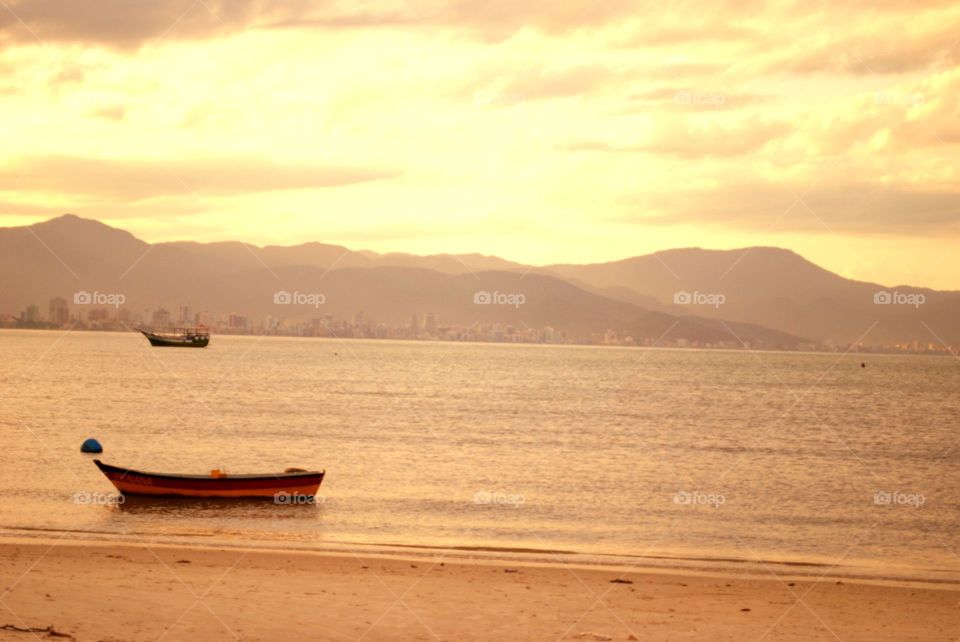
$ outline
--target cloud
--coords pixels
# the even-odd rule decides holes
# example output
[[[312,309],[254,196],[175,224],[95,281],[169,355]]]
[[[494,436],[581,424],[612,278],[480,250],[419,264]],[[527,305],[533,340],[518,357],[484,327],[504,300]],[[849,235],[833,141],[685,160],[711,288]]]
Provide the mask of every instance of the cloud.
[[[61,215],[68,212],[85,218],[106,219],[168,219],[172,217],[182,217],[197,216],[213,212],[222,213],[221,203],[202,202],[198,199],[173,196],[137,202],[108,202],[100,200],[86,200],[68,196],[59,204],[17,201],[0,201],[0,225],[6,219],[40,221]]]
[[[746,74],[770,73],[810,74],[824,72],[862,75],[899,73],[926,68],[936,63],[956,64],[960,58],[957,36],[960,31],[960,14],[954,4],[944,0],[924,3],[922,7],[898,0],[877,5],[861,0],[840,5],[823,2],[790,3],[771,5],[756,1],[687,2],[662,5],[635,0],[527,0],[521,3],[514,0],[374,0],[360,4],[339,0],[72,0],[6,0],[8,10],[0,11],[0,42],[75,42],[130,49],[151,41],[213,38],[253,29],[355,30],[386,29],[448,29],[483,41],[498,42],[528,30],[559,39],[588,29],[612,29],[606,42],[612,49],[657,51],[696,56],[708,51]],[[691,65],[715,63],[714,59],[671,61]]]
[[[837,4],[817,1],[776,4],[724,2],[704,3],[693,2],[672,6],[670,11],[646,15],[630,35],[615,42],[622,47],[699,54],[707,50],[714,56],[728,61],[743,75],[787,73],[801,75],[832,73],[862,76],[896,74],[927,69],[939,63],[948,67],[960,62],[960,12],[954,2],[939,0],[918,4],[899,0],[879,4],[862,0]]]
[[[897,74],[925,69],[938,63],[950,67],[960,62],[960,16],[945,16],[945,22],[929,28],[911,29],[902,22],[870,25],[869,31],[859,33],[831,28],[817,34],[799,34],[786,48],[780,43],[770,43],[766,48],[765,61],[757,65],[767,72],[809,74],[822,72],[861,75]]]
[[[634,34],[620,42],[620,46],[641,47],[674,47],[679,44],[687,44],[692,43],[701,44],[705,42],[735,43],[756,41],[762,36],[753,29],[729,24],[729,20],[721,20],[712,22],[693,25],[674,26],[670,25],[661,27],[645,25]]]
[[[54,216],[58,213],[56,209],[43,204],[9,200],[5,199],[0,199],[0,218],[5,218],[31,216]]]
[[[546,100],[594,95],[608,86],[623,81],[627,72],[616,71],[600,64],[564,67],[541,65],[515,66],[511,68],[500,65],[487,65],[467,78],[457,80],[448,94],[458,100],[468,96],[477,103],[506,106],[518,105],[531,101]]]
[[[118,121],[124,120],[126,116],[126,108],[122,105],[116,105],[112,106],[100,108],[93,111],[92,114],[100,118]]]
[[[84,69],[77,65],[70,64],[62,66],[60,70],[50,77],[49,84],[54,87],[62,85],[66,85],[83,82],[86,75]]]
[[[504,93],[522,95],[526,100],[546,99],[568,97],[587,94],[599,88],[612,78],[615,74],[607,68],[597,65],[581,66],[560,70],[538,69],[514,78],[505,86]]]
[[[0,11],[0,34],[11,40],[33,42],[66,41],[103,44],[118,47],[135,47],[155,38],[199,38],[220,35],[247,28],[262,20],[275,20],[282,16],[288,19],[301,13],[308,4],[286,0],[267,2],[260,0],[157,0],[72,0],[65,2],[58,0],[7,0],[7,10]]]
[[[133,48],[155,39],[186,39],[214,37],[254,28],[346,29],[401,26],[412,27],[442,26],[472,31],[486,39],[503,39],[527,27],[554,34],[598,26],[632,15],[639,6],[630,0],[570,0],[560,3],[543,0],[530,0],[520,3],[509,0],[490,0],[480,3],[464,0],[414,0],[371,2],[359,11],[354,3],[323,0],[311,2],[304,0],[154,0],[147,1],[123,0],[6,0],[10,10],[0,12],[0,34],[13,41],[39,42],[62,41],[97,43],[120,48]]]
[[[950,146],[960,144],[960,68],[941,73],[929,75],[917,81],[884,88],[859,96],[825,113],[809,119],[803,124],[811,144],[826,153],[835,155],[860,148],[873,156],[881,154],[910,154],[930,147],[946,150]]]
[[[666,111],[694,112],[701,111],[709,112],[722,110],[726,111],[740,109],[769,101],[771,97],[766,95],[751,93],[722,91],[674,86],[660,88],[633,93],[628,98],[628,106],[623,113],[633,113],[646,112],[651,110]]]
[[[550,0],[528,0],[521,2],[510,0],[489,0],[482,2],[467,0],[404,0],[400,3],[383,3],[358,11],[351,5],[327,6],[311,12],[310,16],[289,18],[272,23],[270,27],[302,28],[306,27],[319,28],[426,27],[446,27],[470,32],[483,39],[494,41],[503,40],[526,28],[555,36],[567,34],[577,30],[601,27],[636,15],[647,5],[631,0],[568,0],[564,2],[554,2]]]
[[[487,64],[467,78],[454,82],[450,95],[459,99],[469,95],[495,103],[514,105],[530,101],[582,97],[595,98],[604,92],[623,92],[625,87],[636,86],[656,79],[711,76],[719,73],[723,68],[716,65],[671,63],[641,66],[604,64],[600,62],[565,66],[554,64],[520,64],[505,61]],[[719,106],[702,99],[719,97],[721,108],[739,108],[765,99],[758,95],[735,93],[704,92],[693,89],[676,88],[672,90],[652,90],[631,94],[627,106],[617,113],[623,114],[643,111],[648,107],[691,112],[699,110],[714,110]],[[677,94],[685,91],[691,99],[684,105],[672,103]]]
[[[684,122],[665,125],[657,128],[649,140],[628,144],[594,140],[585,140],[562,144],[558,147],[565,151],[610,152],[615,153],[643,153],[673,156],[688,160],[709,157],[737,157],[757,152],[770,142],[791,132],[791,126],[783,122],[762,123],[745,122],[732,126],[715,125],[692,125]]]
[[[181,161],[102,159],[64,156],[44,156],[20,159],[15,165],[0,172],[0,184],[18,192],[42,192],[46,194],[70,194],[116,201],[135,201],[173,195],[226,195],[287,190],[337,187],[386,179],[400,175],[397,171],[351,167],[277,165],[253,159],[200,159]]]
[[[721,183],[713,187],[686,189],[636,199],[634,206],[638,213],[624,217],[628,222],[650,225],[709,224],[747,230],[781,232],[794,231],[820,233],[826,232],[933,236],[960,231],[960,190],[953,185],[939,188],[892,184],[837,181],[827,185],[783,184],[759,180],[732,184]]]

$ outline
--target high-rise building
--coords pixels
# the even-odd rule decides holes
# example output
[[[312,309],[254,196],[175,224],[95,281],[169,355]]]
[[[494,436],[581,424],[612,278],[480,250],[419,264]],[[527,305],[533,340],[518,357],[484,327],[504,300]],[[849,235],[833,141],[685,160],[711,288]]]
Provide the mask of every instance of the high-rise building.
[[[40,320],[39,307],[33,304],[29,304],[26,308],[22,316],[23,322],[29,324],[34,324]]]
[[[424,326],[426,331],[431,334],[435,334],[437,330],[438,326],[438,314],[431,312],[426,315],[425,320]]]
[[[245,330],[249,329],[249,322],[247,317],[239,314],[231,313],[228,319],[228,325],[230,329]]]
[[[161,329],[169,327],[171,319],[169,311],[163,308],[157,308],[152,315],[153,327],[156,329]]]
[[[420,329],[420,324],[418,315],[415,312],[411,317],[409,327],[411,335],[415,337],[419,335]]]
[[[55,297],[49,300],[49,321],[54,324],[60,326],[66,325],[69,321],[70,315],[67,301],[61,297]]]

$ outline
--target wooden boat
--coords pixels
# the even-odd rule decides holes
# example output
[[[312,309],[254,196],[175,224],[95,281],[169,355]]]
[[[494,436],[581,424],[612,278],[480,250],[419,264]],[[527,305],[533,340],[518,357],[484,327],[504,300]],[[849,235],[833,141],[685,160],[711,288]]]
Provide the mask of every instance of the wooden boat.
[[[209,332],[203,328],[176,328],[172,332],[160,333],[151,332],[146,330],[138,329],[149,341],[152,346],[157,347],[192,347],[199,348],[206,347],[209,342]]]
[[[235,498],[248,497],[268,497],[282,503],[291,497],[315,497],[326,471],[308,471],[297,469],[287,469],[294,471],[271,474],[227,474],[215,469],[210,475],[173,474],[138,471],[110,465],[95,458],[94,462],[121,494],[164,496]]]

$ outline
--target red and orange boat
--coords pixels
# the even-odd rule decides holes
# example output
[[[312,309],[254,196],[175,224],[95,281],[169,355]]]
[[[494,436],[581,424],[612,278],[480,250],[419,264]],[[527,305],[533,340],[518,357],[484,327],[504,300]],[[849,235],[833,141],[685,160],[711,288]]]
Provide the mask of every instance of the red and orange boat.
[[[285,472],[272,474],[227,474],[218,470],[211,471],[210,475],[173,474],[138,471],[110,465],[96,459],[93,461],[122,495],[134,495],[234,498],[299,496],[315,496],[324,477],[326,471],[308,471],[300,469],[289,469]]]

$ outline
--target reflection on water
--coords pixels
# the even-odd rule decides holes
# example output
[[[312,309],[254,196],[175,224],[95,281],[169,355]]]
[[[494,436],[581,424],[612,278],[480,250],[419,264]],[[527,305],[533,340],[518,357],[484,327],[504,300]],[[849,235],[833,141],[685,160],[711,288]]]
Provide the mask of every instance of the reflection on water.
[[[148,536],[175,541],[184,537],[202,537],[205,541],[213,538],[228,543],[232,541],[246,545],[281,545],[285,542],[322,542],[324,508],[323,503],[275,504],[272,498],[199,498],[155,497],[127,495],[102,512],[100,521],[101,533],[117,533],[128,536]]]
[[[273,520],[302,519],[318,519],[323,508],[322,497],[312,503],[305,501],[298,503],[276,503],[273,498],[201,498],[179,497],[154,497],[135,495],[125,495],[116,505],[118,511],[135,516],[190,520],[195,519],[260,519]]]
[[[853,565],[883,574],[960,572],[960,448],[953,448],[960,415],[960,361],[936,357],[869,356],[870,368],[860,368],[861,355],[722,352],[564,347],[218,337],[207,350],[159,351],[132,334],[1,331],[0,423],[9,457],[0,476],[0,527],[212,540],[319,548],[354,542],[418,546],[575,551],[592,555]],[[205,474],[216,467],[235,473],[302,467],[327,470],[319,505],[276,505],[271,501],[129,497],[121,506],[77,501],[77,493],[110,493],[113,487],[78,447],[89,436],[102,441],[104,462],[136,469]]]

